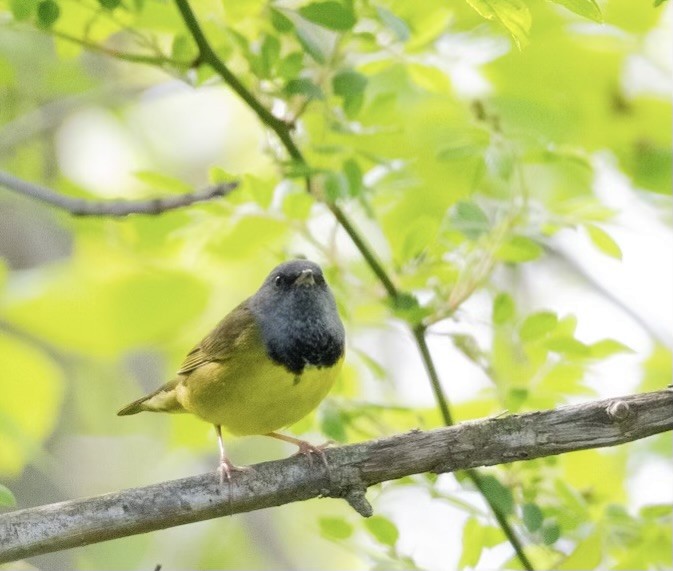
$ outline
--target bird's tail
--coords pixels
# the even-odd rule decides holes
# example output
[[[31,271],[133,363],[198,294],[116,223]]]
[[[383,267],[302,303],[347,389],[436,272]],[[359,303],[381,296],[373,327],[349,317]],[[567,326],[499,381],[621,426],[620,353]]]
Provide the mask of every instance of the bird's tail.
[[[148,399],[149,395],[137,400],[120,409],[117,413],[118,416],[123,416],[136,414],[145,410],[143,403]]]
[[[186,412],[177,399],[176,388],[179,380],[177,379],[170,382],[151,393],[129,404],[118,411],[117,416],[133,415],[144,411],[159,412]]]

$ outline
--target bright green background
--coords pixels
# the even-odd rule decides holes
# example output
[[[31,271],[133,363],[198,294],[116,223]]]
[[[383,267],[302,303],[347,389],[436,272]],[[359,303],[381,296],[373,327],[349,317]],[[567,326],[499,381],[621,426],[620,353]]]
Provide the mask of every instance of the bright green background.
[[[530,306],[520,280],[541,270],[556,235],[582,230],[586,246],[618,260],[622,251],[609,232],[614,212],[594,193],[597,156],[607,157],[665,223],[669,223],[671,176],[671,97],[633,85],[625,71],[634,56],[660,69],[666,36],[660,21],[667,7],[622,0],[567,0],[552,2],[512,0],[337,2],[280,4],[251,1],[193,1],[192,6],[216,52],[266,106],[296,122],[295,137],[310,166],[315,195],[340,204],[376,250],[393,279],[408,296],[395,307],[320,200],[307,195],[302,182],[307,170],[287,161],[276,141],[207,67],[190,68],[197,50],[172,3],[155,0],[0,0],[0,167],[74,197],[131,199],[182,192],[235,177],[242,185],[231,197],[154,217],[132,216],[125,220],[77,219],[0,189],[0,479],[0,505],[30,506],[212,470],[217,450],[211,429],[194,418],[144,415],[119,420],[116,409],[169,378],[187,350],[225,313],[256,288],[273,264],[303,253],[323,263],[349,332],[348,362],[337,387],[317,413],[291,429],[310,438],[351,442],[442,423],[434,405],[408,406],[401,390],[429,394],[420,363],[405,388],[391,382],[393,368],[357,343],[386,328],[411,347],[405,325],[451,317],[468,332],[446,336],[446,350],[490,380],[486,387],[452,407],[457,420],[551,407],[597,394],[587,381],[594,366],[630,351],[604,323],[601,341],[586,343],[576,337],[577,317]],[[459,567],[483,565],[492,546],[509,569],[517,567],[502,534],[471,489],[420,475],[369,492],[378,516],[364,522],[335,500],[316,501],[119,540],[33,560],[42,568],[233,568],[412,568],[429,564],[404,534],[405,512],[419,496],[459,511],[447,542]],[[670,460],[670,434],[610,450],[594,450],[489,469],[488,488],[524,541],[538,569],[660,569],[671,567],[670,504],[633,508],[626,483],[640,466]],[[119,134],[135,167],[87,186],[72,173],[87,171],[91,148],[65,152],[68,140],[82,135],[71,119],[77,115]],[[220,148],[199,154],[198,142],[209,134],[190,133],[190,106],[169,107],[175,89],[195,98],[193,106],[211,104]],[[653,339],[651,354],[633,356],[641,366],[637,390],[656,390],[671,381],[671,352]],[[230,441],[231,456],[241,464],[284,456],[289,450],[259,437]],[[467,55],[484,88],[467,85],[451,62]],[[474,299],[485,307],[487,336],[472,334]],[[127,62],[124,53],[146,56],[148,64]],[[448,395],[461,378],[443,378]]]

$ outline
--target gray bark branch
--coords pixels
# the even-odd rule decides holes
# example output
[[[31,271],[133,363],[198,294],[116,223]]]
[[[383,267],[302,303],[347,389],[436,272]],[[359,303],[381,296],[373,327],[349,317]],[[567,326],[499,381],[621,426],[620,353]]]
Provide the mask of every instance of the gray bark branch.
[[[231,483],[220,486],[217,472],[99,496],[15,511],[0,516],[0,563],[50,552],[232,514],[256,510],[322,496],[345,498],[361,515],[371,515],[371,508],[363,495],[367,487],[377,483],[423,472],[442,473],[547,456],[578,450],[618,445],[673,429],[673,389],[602,400],[502,418],[489,418],[429,431],[417,431],[327,450],[328,472],[319,461],[310,466],[305,458],[292,458],[255,465],[253,470],[235,474]]]
[[[171,210],[188,206],[197,202],[209,201],[217,197],[224,197],[234,190],[239,184],[234,182],[214,185],[189,193],[160,197],[151,199],[104,201],[90,200],[62,195],[51,189],[37,184],[25,181],[7,173],[0,171],[0,186],[18,193],[62,209],[76,216],[93,216],[122,217],[132,214],[156,215]]]

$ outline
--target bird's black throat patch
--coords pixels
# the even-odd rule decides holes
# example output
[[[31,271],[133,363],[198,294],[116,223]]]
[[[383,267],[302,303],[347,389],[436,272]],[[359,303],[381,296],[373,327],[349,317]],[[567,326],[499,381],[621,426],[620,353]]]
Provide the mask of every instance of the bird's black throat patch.
[[[292,338],[293,336],[283,339],[273,338],[267,345],[268,354],[270,358],[296,376],[294,383],[297,384],[306,366],[313,366],[319,368],[328,368],[334,366],[342,356],[344,352],[343,338],[323,332],[319,335]]]
[[[250,306],[256,318],[268,357],[296,376],[300,376],[307,366],[326,368],[334,366],[344,354],[345,336],[344,329],[337,311],[335,302],[330,290],[324,283],[320,285],[295,287],[288,290],[275,292],[266,299],[257,300]]]

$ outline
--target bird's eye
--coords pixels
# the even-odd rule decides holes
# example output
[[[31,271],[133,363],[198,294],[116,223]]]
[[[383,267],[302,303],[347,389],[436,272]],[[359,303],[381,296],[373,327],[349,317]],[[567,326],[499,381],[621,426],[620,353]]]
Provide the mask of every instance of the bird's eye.
[[[279,275],[275,277],[274,283],[276,287],[280,287],[283,281],[281,276]]]

